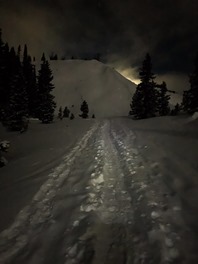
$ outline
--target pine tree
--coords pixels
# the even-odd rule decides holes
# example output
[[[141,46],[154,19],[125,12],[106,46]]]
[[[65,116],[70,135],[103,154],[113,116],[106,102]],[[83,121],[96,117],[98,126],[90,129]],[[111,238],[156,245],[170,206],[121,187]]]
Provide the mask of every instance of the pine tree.
[[[80,109],[82,112],[83,113],[79,116],[83,118],[88,118],[88,116],[89,110],[87,102],[84,100],[82,104]]]
[[[63,113],[63,117],[68,118],[70,113],[70,111],[67,107],[67,105],[64,109]]]
[[[48,61],[44,61],[41,65],[41,69],[39,70],[38,81],[38,88],[39,102],[38,113],[38,117],[42,122],[43,123],[49,123],[53,121],[55,108],[56,108],[56,104],[54,101],[54,97],[51,93],[55,86],[51,83],[53,79],[52,72],[49,65]]]
[[[11,49],[12,58],[14,67],[14,71],[12,74],[12,80],[10,83],[10,87],[9,104],[7,108],[6,119],[8,128],[11,130],[21,130],[23,125],[23,119],[24,117],[28,117],[28,96],[26,90],[26,85],[22,67],[19,58],[16,54],[14,58],[15,51],[13,50],[15,49]]]
[[[161,116],[165,116],[169,114],[170,112],[169,101],[170,97],[171,96],[167,95],[167,90],[168,92],[166,85],[166,83],[164,82],[160,85],[157,86],[160,88],[158,94],[158,103],[157,101],[159,115]]]
[[[73,120],[75,117],[73,113],[71,113],[70,118],[70,120]]]
[[[132,103],[130,104],[131,110],[130,114],[134,116],[137,120],[138,119],[144,118],[143,114],[144,112],[144,95],[141,87],[139,86],[137,86],[136,90],[132,98]]]
[[[28,115],[28,97],[26,91],[25,81],[23,77],[22,72],[16,74],[11,87],[11,92],[9,100],[8,116],[7,125],[8,123],[8,128],[12,130],[21,130],[22,128],[23,117],[27,117]]]
[[[36,112],[38,100],[38,92],[36,82],[36,74],[35,67],[31,62],[31,57],[28,55],[27,46],[26,44],[24,48],[23,59],[23,71],[26,84],[26,86],[28,97],[29,104],[28,106],[28,110],[29,116],[36,117]]]
[[[63,114],[62,107],[60,107],[59,110],[58,115],[58,117],[61,121],[63,118]]]
[[[131,108],[132,116],[133,114],[136,119],[148,118],[149,117],[153,117],[156,115],[157,109],[157,92],[155,88],[156,85],[154,81],[155,77],[153,73],[152,72],[152,68],[151,59],[149,54],[147,54],[140,69],[139,75],[140,77],[141,83],[137,85],[136,91],[132,99]]]
[[[42,62],[45,62],[46,61],[45,54],[43,52],[41,59]]]
[[[2,39],[2,32],[0,28],[0,121],[2,121],[4,113],[5,99],[5,91],[6,93],[4,76],[5,64],[5,55],[4,48],[5,50],[5,45]]]
[[[32,89],[28,92],[30,92],[28,96],[29,97],[31,101],[29,101],[29,105],[28,112],[29,110],[29,115],[35,118],[38,118],[38,113],[39,97],[39,93],[37,80],[36,71],[35,65],[32,65],[32,76],[31,85]]]
[[[1,79],[3,85],[3,89],[0,97],[3,99],[2,105],[1,116],[1,120],[4,125],[6,125],[8,121],[9,117],[9,108],[10,100],[11,90],[13,90],[14,82],[16,78],[16,76],[20,74],[21,78],[22,78],[21,70],[21,66],[19,57],[17,56],[14,48],[12,47],[9,51],[9,47],[8,44],[5,44],[4,49],[4,64],[3,75]]]
[[[171,110],[171,115],[174,116],[178,115],[180,111],[181,107],[178,103],[177,103],[174,108],[174,109]]]
[[[3,42],[2,37],[2,33],[0,28],[0,121],[4,121],[6,117],[6,110],[8,106],[9,100],[10,86],[10,82],[12,79],[12,73],[10,72],[12,67],[12,63],[10,60],[10,53],[8,44]]]
[[[21,46],[20,45],[18,46],[17,55],[21,61]]]
[[[195,64],[193,73],[191,74],[189,79],[190,85],[190,89],[186,91],[184,91],[183,96],[183,100],[182,105],[185,112],[192,114],[195,112],[198,112],[198,53],[194,63]]]
[[[25,81],[22,67],[20,59],[20,52],[21,50],[19,45],[17,55],[14,48],[9,49],[8,43],[4,44],[1,37],[1,30],[0,33],[0,119],[4,125],[7,125],[9,129],[16,130],[21,129],[22,121],[23,117],[28,115],[27,109],[28,105],[28,99],[26,91],[26,85]]]

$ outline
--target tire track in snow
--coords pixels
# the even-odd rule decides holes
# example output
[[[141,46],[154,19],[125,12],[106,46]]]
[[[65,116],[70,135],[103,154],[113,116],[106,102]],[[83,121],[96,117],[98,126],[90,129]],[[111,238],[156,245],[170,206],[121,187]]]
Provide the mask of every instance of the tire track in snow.
[[[83,193],[87,192],[87,197],[79,207],[71,212],[70,224],[62,235],[61,247],[63,245],[61,263],[69,264],[74,263],[98,264],[102,263],[107,264],[140,263],[151,264],[178,263],[178,254],[177,245],[179,237],[175,231],[171,221],[179,211],[173,212],[173,216],[167,215],[163,208],[166,204],[166,197],[161,197],[164,191],[158,169],[145,163],[135,145],[135,135],[122,124],[106,120],[102,126],[94,126],[83,138],[70,154],[64,157],[64,162],[50,175],[49,179],[35,196],[31,204],[20,213],[11,228],[0,234],[0,257],[1,263],[8,263],[23,250],[35,231],[39,232],[45,223],[52,220],[51,213],[53,214],[52,205],[55,199],[58,203],[60,194],[72,186],[82,188],[78,178],[84,174],[91,178]],[[47,264],[50,259],[50,249],[40,248],[30,262],[22,262],[31,264],[40,263]],[[61,187],[70,174],[75,177],[75,173],[79,176],[72,181],[74,185],[67,183],[65,189]],[[83,167],[90,163],[85,161],[88,157],[93,164],[93,169]],[[71,172],[77,159],[77,169]],[[61,232],[54,231],[57,237]],[[52,243],[52,249],[57,250]],[[48,258],[42,261],[47,254]],[[52,232],[55,225],[52,225]]]
[[[124,185],[124,174],[121,168],[117,151],[110,135],[110,125],[109,121],[105,121],[104,125],[102,126],[100,136],[98,139],[97,155],[95,158],[98,163],[96,167],[96,171],[91,174],[90,183],[88,187],[89,192],[87,201],[82,204],[80,209],[82,213],[90,216],[90,224],[85,233],[66,250],[66,257],[65,264],[72,263],[85,263],[86,250],[92,253],[86,263],[95,263],[93,264],[106,263],[126,263],[126,259],[130,260],[131,259],[129,247],[126,242],[131,240],[130,230],[133,223],[133,210],[131,206],[131,199]],[[85,249],[87,244],[89,244],[89,249]],[[79,259],[79,255],[81,255],[81,259]],[[80,224],[77,219],[78,225]]]
[[[32,200],[30,204],[21,210],[17,216],[13,224],[7,229],[0,233],[0,260],[2,264],[10,262],[18,253],[24,249],[24,248],[35,234],[35,232],[39,232],[42,225],[51,220],[52,204],[53,201],[60,189],[62,185],[67,178],[70,172],[70,169],[75,160],[87,146],[88,141],[99,127],[97,122],[84,136],[76,145],[69,154],[64,156],[63,160],[59,166],[55,168],[53,172],[49,174],[48,179],[41,187],[35,195]]]
[[[117,149],[120,149],[120,158],[123,162],[122,166],[127,174],[128,170],[129,177],[125,177],[126,184],[131,190],[131,194],[134,210],[134,214],[137,230],[137,234],[136,241],[145,241],[141,244],[135,243],[136,252],[134,258],[140,261],[139,256],[143,256],[142,263],[175,263],[182,262],[181,252],[177,249],[179,249],[180,234],[176,232],[174,225],[175,219],[181,219],[181,215],[180,210],[173,210],[171,215],[166,213],[168,202],[167,197],[163,195],[167,193],[167,189],[162,180],[158,165],[160,165],[155,163],[151,164],[146,164],[141,157],[139,151],[134,148],[136,137],[134,133],[126,128],[124,125],[119,124],[120,127],[115,130],[117,131],[112,131],[112,137],[114,138]],[[157,252],[154,247],[158,248]]]
[[[102,177],[103,183],[101,190],[102,191],[101,196],[101,202],[99,206],[96,211],[101,220],[102,221],[108,224],[114,222],[119,223],[126,224],[133,219],[132,209],[130,203],[131,199],[128,194],[124,184],[124,173],[120,165],[120,162],[117,151],[112,140],[110,133],[110,123],[106,122],[101,131],[102,135],[102,139],[101,143],[103,151],[103,167],[102,174],[97,178],[92,180],[91,183],[92,187],[97,189],[97,186],[95,186],[94,181],[99,184]]]
[[[130,261],[132,252],[130,252],[128,243],[126,242],[131,240],[131,236],[130,231],[133,224],[133,209],[131,205],[131,198],[124,184],[124,172],[121,167],[117,149],[116,149],[111,136],[111,128],[110,123],[108,120],[104,125],[101,132],[102,142],[102,148],[104,151],[104,155],[103,172],[104,182],[101,189],[101,202],[95,213],[102,224],[103,230],[96,226],[96,235],[97,239],[94,244],[95,254],[93,261],[94,264],[105,263],[126,263]]]
[[[66,250],[66,259],[65,264],[73,262],[78,263],[83,262],[86,251],[92,252],[91,256],[85,263],[133,263],[164,263],[173,262],[178,256],[178,251],[173,245],[173,240],[177,238],[176,234],[170,238],[171,231],[170,224],[166,225],[157,210],[159,209],[159,200],[155,198],[155,188],[150,192],[148,189],[149,180],[147,176],[148,170],[152,172],[152,168],[147,168],[145,173],[145,165],[142,160],[138,151],[134,146],[135,136],[132,131],[127,131],[124,127],[117,128],[107,120],[101,130],[100,140],[98,138],[98,153],[96,159],[103,167],[96,173],[92,173],[90,182],[88,199],[81,207],[81,212],[94,216],[89,227],[83,236]],[[90,246],[86,248],[87,243]],[[131,192],[135,193],[130,196]]]

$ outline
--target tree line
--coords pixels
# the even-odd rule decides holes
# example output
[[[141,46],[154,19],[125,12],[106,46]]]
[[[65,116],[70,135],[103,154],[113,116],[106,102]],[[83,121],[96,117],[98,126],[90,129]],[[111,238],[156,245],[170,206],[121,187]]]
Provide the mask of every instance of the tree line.
[[[100,53],[96,53],[91,55],[90,54],[74,56],[75,55],[69,56],[64,55],[62,56],[58,56],[58,54],[53,52],[51,52],[49,56],[49,59],[52,60],[65,60],[67,59],[76,60],[74,59],[79,60],[95,60],[102,61],[102,57]]]
[[[136,119],[141,119],[153,117],[157,116],[176,115],[181,111],[184,113],[192,114],[198,111],[198,55],[195,61],[195,66],[194,70],[189,79],[190,83],[190,89],[183,92],[183,99],[181,104],[176,104],[174,109],[171,110],[169,102],[170,96],[168,93],[169,91],[165,82],[158,84],[154,81],[156,77],[152,71],[152,66],[150,54],[146,54],[146,56],[139,71],[140,82],[137,86],[136,90],[132,98],[132,101],[130,105],[131,109],[129,113],[131,115]]]
[[[37,118],[43,123],[48,123],[53,122],[56,105],[52,92],[54,88],[53,82],[53,77],[48,60],[46,60],[44,52],[41,58],[41,64],[37,75],[34,63],[33,64],[31,56],[28,53],[27,45],[24,46],[23,53],[20,45],[16,52],[14,47],[9,47],[8,43],[4,43],[2,39],[2,34],[0,29],[0,122],[9,129],[14,130],[21,130],[25,119],[30,117]],[[132,98],[130,114],[136,119],[148,118],[156,116],[175,115],[180,111],[191,114],[198,111],[198,55],[195,61],[195,66],[194,70],[190,76],[190,89],[183,92],[183,100],[181,105],[177,104],[174,109],[170,109],[169,99],[170,99],[169,91],[165,82],[159,84],[154,81],[156,77],[152,71],[151,56],[147,53],[139,72],[140,81]],[[89,110],[87,102],[83,101],[80,110],[83,112],[79,116],[87,119]],[[66,117],[75,118],[73,113],[68,113],[69,109],[62,110],[62,107],[59,111],[59,117],[63,118]],[[53,54],[53,59],[57,58],[57,54]],[[93,118],[96,116],[93,114]]]
[[[43,52],[41,59],[41,64],[37,75],[34,63],[35,59],[33,57],[33,63],[31,57],[28,53],[27,45],[25,45],[22,52],[20,44],[16,52],[14,47],[9,47],[8,43],[4,43],[2,39],[2,33],[0,29],[0,122],[10,130],[18,130],[23,131],[27,129],[27,123],[30,117],[39,119],[43,123],[48,123],[53,122],[56,105],[52,92],[55,87],[52,82],[53,80],[53,75],[48,61]],[[58,116],[60,119],[69,117],[71,120],[75,118],[74,114],[66,107],[63,112],[61,106]],[[89,109],[88,104],[84,99],[80,108],[82,114],[78,115],[83,118],[88,118]],[[53,59],[57,59],[57,55],[55,54]],[[91,118],[95,118],[94,113]]]
[[[67,106],[66,106],[63,111],[63,109],[61,105],[58,112],[58,117],[61,121],[64,118],[70,118],[70,120],[73,120],[75,117],[73,113],[69,110]],[[80,117],[84,119],[89,118],[89,108],[88,103],[84,100],[81,105],[80,110],[83,113],[79,114],[79,116]],[[94,115],[93,113],[92,118],[95,118],[95,114]],[[72,106],[73,108],[73,105]]]
[[[31,117],[38,118],[43,123],[48,123],[52,121],[54,117],[54,113],[56,106],[53,95],[51,93],[54,88],[54,86],[52,82],[53,78],[52,72],[50,68],[49,62],[45,59],[45,55],[43,54],[40,68],[37,76],[35,66],[32,62],[31,56],[28,54],[27,45],[24,46],[23,54],[21,56],[21,49],[20,45],[16,53],[14,47],[9,47],[8,43],[4,43],[2,39],[2,34],[0,29],[0,120],[8,129],[15,130],[20,130],[24,119],[24,117]]]

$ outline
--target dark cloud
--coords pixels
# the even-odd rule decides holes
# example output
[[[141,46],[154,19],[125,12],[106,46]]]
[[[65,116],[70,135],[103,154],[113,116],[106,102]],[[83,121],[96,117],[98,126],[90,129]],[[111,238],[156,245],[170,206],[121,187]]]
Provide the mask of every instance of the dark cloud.
[[[119,0],[59,0],[53,1],[45,0],[41,1],[35,0],[23,0],[19,1],[15,0],[0,1],[0,26],[2,27],[4,38],[13,45],[22,44],[27,43],[32,54],[37,56],[41,54],[43,50],[49,53],[54,50],[60,54],[65,54],[69,57],[72,55],[86,55],[100,52],[108,62],[118,68],[127,69],[131,67],[134,69],[138,68],[146,52],[150,52],[153,60],[154,69],[158,74],[163,75],[170,72],[189,73],[192,67],[193,59],[197,51],[198,43],[198,5],[197,0]]]

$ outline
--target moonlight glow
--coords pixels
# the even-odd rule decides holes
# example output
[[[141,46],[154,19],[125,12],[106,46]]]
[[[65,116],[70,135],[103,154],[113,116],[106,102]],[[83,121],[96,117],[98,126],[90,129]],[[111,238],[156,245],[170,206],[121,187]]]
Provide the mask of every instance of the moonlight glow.
[[[126,69],[122,70],[116,69],[119,73],[127,79],[136,84],[136,85],[140,83],[140,80],[135,77],[135,74],[133,69]]]

